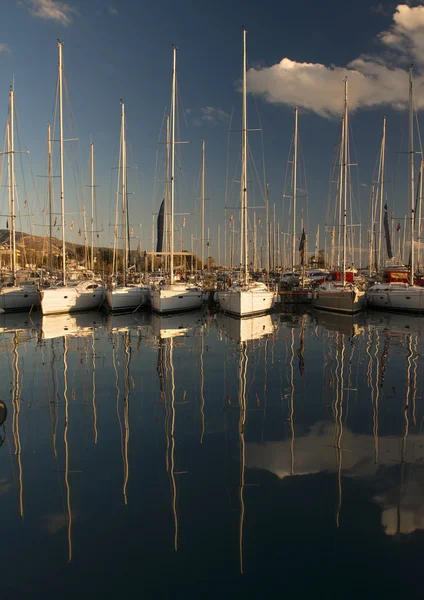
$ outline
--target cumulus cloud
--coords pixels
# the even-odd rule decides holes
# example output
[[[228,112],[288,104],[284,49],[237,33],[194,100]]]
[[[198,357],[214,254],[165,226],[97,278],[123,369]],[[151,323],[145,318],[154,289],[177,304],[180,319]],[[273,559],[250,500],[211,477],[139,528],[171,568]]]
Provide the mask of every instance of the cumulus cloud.
[[[0,53],[4,52],[9,53],[10,51],[10,50],[9,46],[5,43],[0,43]]]
[[[196,126],[200,126],[205,123],[215,125],[221,122],[229,120],[230,115],[220,108],[218,107],[207,106],[199,109],[191,109],[193,108],[186,109],[186,113],[192,117],[192,124]]]
[[[343,78],[348,77],[349,95],[349,104],[352,109],[385,105],[398,109],[406,107],[408,97],[408,79],[407,66],[409,62],[414,62],[414,89],[417,108],[424,108],[424,5],[413,7],[403,4],[396,7],[391,27],[386,31],[381,32],[378,37],[381,50],[380,54],[360,56],[345,66],[329,65],[305,62],[296,62],[285,56],[278,64],[267,67],[249,69],[247,76],[248,88],[250,92],[263,97],[268,103],[302,107],[321,116],[329,118],[340,114],[343,102]]]
[[[401,443],[393,436],[380,436],[378,443],[378,463],[375,458],[375,439],[372,435],[356,434],[345,427],[343,433],[343,455],[341,468],[343,476],[353,479],[366,480],[378,490],[372,496],[372,501],[381,507],[381,522],[386,534],[391,536],[397,533],[409,534],[415,531],[424,529],[424,449],[420,434],[409,434],[407,449],[404,457],[401,456]],[[253,469],[263,469],[275,474],[280,479],[312,475],[320,473],[336,473],[338,467],[334,448],[335,426],[334,422],[319,422],[314,424],[307,434],[296,437],[292,453],[291,440],[260,444],[250,443],[246,444],[246,467]],[[399,473],[399,466],[402,460],[414,466],[407,473],[403,483]]]
[[[30,6],[30,11],[33,16],[49,20],[55,21],[65,26],[69,26],[72,22],[72,16],[75,12],[75,10],[67,4],[58,0],[26,0]]]

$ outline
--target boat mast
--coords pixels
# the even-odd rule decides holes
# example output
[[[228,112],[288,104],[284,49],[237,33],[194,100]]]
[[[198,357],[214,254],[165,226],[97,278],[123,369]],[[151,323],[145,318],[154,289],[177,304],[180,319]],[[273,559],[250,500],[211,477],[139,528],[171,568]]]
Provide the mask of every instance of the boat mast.
[[[123,101],[121,99],[121,150],[122,172],[121,186],[122,200],[123,214],[124,236],[123,266],[123,285],[126,286],[128,259],[128,238],[127,201],[126,178],[126,150],[125,127],[125,106]]]
[[[296,270],[295,269],[296,255],[296,215],[297,193],[297,170],[298,148],[298,107],[295,108],[295,122],[294,145],[293,168],[293,229],[292,252],[292,271]]]
[[[413,95],[412,72],[412,65],[409,68],[409,148],[410,170],[410,188],[411,210],[411,250],[410,273],[410,285],[414,285],[414,229],[415,205],[414,182],[414,149],[413,126]]]
[[[15,182],[14,159],[14,91],[12,86],[9,93],[9,119],[10,121],[8,130],[9,146],[8,151],[10,171],[10,178],[9,182],[10,190],[10,204],[11,226],[11,231],[10,235],[11,239],[11,263],[13,282],[14,286],[16,283],[16,239],[15,216]]]
[[[269,241],[269,185],[270,184],[266,183],[266,193],[265,197],[266,209],[266,258],[265,262],[266,268],[266,274],[269,275],[270,266],[269,251],[269,246],[270,248]],[[262,239],[261,241],[261,256],[262,254]],[[262,226],[261,229],[262,231]]]
[[[175,124],[176,102],[176,72],[177,50],[176,46],[173,46],[173,67],[172,90],[171,113],[171,188],[170,207],[171,211],[170,220],[170,279],[171,286],[174,282],[174,213],[175,191]]]
[[[244,271],[244,282],[248,283],[248,242],[247,219],[247,131],[247,62],[246,39],[247,31],[243,28],[243,104],[242,127],[242,166],[241,189],[241,231],[240,235],[241,247],[241,266]]]
[[[58,66],[59,84],[59,118],[60,140],[59,138],[60,146],[60,194],[61,202],[62,224],[62,279],[63,285],[66,285],[66,258],[65,225],[65,202],[64,179],[64,138],[63,115],[63,42],[58,40],[59,68]]]
[[[420,164],[420,168],[419,183],[420,181],[419,190],[419,195],[418,218],[418,227],[417,234],[418,238],[417,261],[418,270],[421,271],[421,233],[422,229],[421,225],[422,219],[422,213],[423,191],[423,186],[424,164],[424,158],[421,158]]]
[[[51,274],[53,270],[53,255],[52,242],[53,224],[52,220],[53,200],[53,184],[52,149],[51,130],[51,126],[52,125],[48,124],[47,136],[48,148],[48,191],[49,213],[49,266]]]
[[[379,179],[380,189],[379,218],[379,231],[378,254],[378,260],[377,265],[379,271],[382,266],[382,256],[381,249],[382,245],[383,229],[383,215],[384,193],[385,164],[386,131],[386,118],[384,115],[383,120],[383,133],[381,145],[380,160]]]
[[[94,272],[94,143],[90,143],[91,167],[91,262],[91,268]]]
[[[340,256],[342,240],[341,241],[342,227],[342,217],[343,195],[343,181],[344,169],[343,162],[344,146],[345,128],[344,124],[345,120],[344,113],[341,119],[341,139],[339,157],[340,161],[339,184],[339,200],[338,223],[337,246],[337,269],[339,269],[341,263]]]
[[[204,266],[204,250],[205,228],[205,142],[203,139],[202,142],[202,200],[201,225],[201,269],[203,272]]]
[[[8,120],[6,122],[6,140],[7,148],[6,152],[8,156],[7,173],[8,202],[8,215],[11,220],[11,175],[10,152],[10,128]],[[13,255],[14,257],[13,248],[13,242],[12,229],[9,225],[9,220],[8,218],[6,226],[9,231],[9,249],[10,269],[12,272],[13,262]]]
[[[348,131],[349,127],[348,118],[348,87],[347,76],[345,79],[345,92],[344,115],[344,138],[343,161],[343,181],[344,185],[343,196],[344,205],[343,206],[343,226],[342,230],[343,240],[342,273],[342,284],[345,285],[346,281],[346,238],[347,216],[347,205],[348,183],[347,179],[348,175]]]
[[[165,251],[167,253],[169,252],[169,232],[170,210],[169,185],[169,156],[170,134],[170,120],[169,115],[166,115],[166,141],[165,164],[165,196],[164,225],[164,229],[163,240],[165,240],[165,244],[163,244],[163,248]],[[167,271],[169,266],[169,254],[166,254],[165,255],[165,271]],[[152,270],[153,273],[153,267]]]

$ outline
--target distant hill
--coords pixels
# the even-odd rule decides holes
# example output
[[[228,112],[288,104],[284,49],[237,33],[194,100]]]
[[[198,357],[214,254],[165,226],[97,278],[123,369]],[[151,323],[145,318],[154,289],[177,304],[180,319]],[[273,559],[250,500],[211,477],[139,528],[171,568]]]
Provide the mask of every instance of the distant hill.
[[[48,254],[49,244],[49,238],[42,236],[38,236],[16,231],[16,244],[19,251],[22,252],[25,248],[27,251],[31,250],[41,254],[44,252]],[[0,245],[9,247],[10,232],[6,229],[0,229]],[[53,255],[59,255],[62,250],[62,244],[60,240],[56,238],[52,238]],[[67,249],[71,249],[74,247],[83,247],[81,246],[66,243]]]
[[[39,266],[48,262],[50,237],[32,235],[24,232],[16,231],[16,244],[19,257],[25,257],[17,260],[23,266],[23,262]],[[84,259],[84,246],[80,244],[75,244],[67,241],[66,246],[67,259],[76,259],[79,262]],[[60,260],[62,253],[62,241],[54,237],[52,240],[52,253],[54,258],[55,268],[59,266]],[[112,250],[108,248],[100,248],[96,247],[95,252],[100,262],[107,264],[112,261]],[[9,250],[10,231],[6,229],[0,229],[0,248]]]

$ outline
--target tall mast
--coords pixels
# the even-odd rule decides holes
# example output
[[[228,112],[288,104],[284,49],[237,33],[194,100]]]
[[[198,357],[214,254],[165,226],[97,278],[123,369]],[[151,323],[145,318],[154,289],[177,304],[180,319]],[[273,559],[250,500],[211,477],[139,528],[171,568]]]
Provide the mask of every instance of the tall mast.
[[[414,149],[413,126],[413,95],[412,72],[412,66],[410,66],[409,71],[409,148],[410,170],[410,189],[411,211],[411,248],[410,281],[410,285],[413,285],[414,281],[414,237],[415,239],[414,230],[415,205],[414,182]]]
[[[342,232],[342,226],[343,218],[342,220],[343,195],[344,183],[343,185],[344,173],[344,162],[343,158],[344,152],[345,124],[345,118],[342,114],[341,123],[341,139],[339,157],[340,164],[339,181],[339,208],[338,213],[337,256],[337,268],[340,268],[341,259],[340,254],[342,242],[341,238]]]
[[[268,276],[270,268],[269,251],[270,243],[269,236],[269,185],[270,184],[266,183],[266,194],[265,198],[266,204],[266,262],[266,272]],[[261,253],[262,251],[262,244],[261,246]]]
[[[347,215],[347,205],[348,183],[347,179],[348,175],[348,131],[349,127],[348,118],[348,89],[347,76],[345,79],[345,92],[344,115],[344,140],[343,163],[343,169],[344,173],[343,180],[344,185],[343,204],[343,226],[342,230],[343,240],[342,273],[342,284],[345,285],[346,279],[346,237]]]
[[[8,200],[8,212],[10,218],[12,213],[11,208],[11,173],[10,150],[10,126],[8,120],[6,123],[7,153],[8,155],[7,174]],[[12,228],[10,223],[9,236],[9,246],[10,268],[13,272],[14,257]],[[6,226],[9,227],[9,221]]]
[[[202,140],[202,197],[201,220],[201,263],[202,261],[201,269],[203,272],[204,266],[204,250],[205,228],[205,142],[206,141]]]
[[[419,195],[418,218],[418,227],[417,231],[418,243],[417,256],[418,270],[422,269],[421,268],[421,234],[422,226],[421,228],[422,218],[423,189],[424,164],[424,158],[421,158],[420,165],[420,172],[419,183],[420,181],[419,190]]]
[[[171,199],[170,197],[171,202],[170,235],[170,283],[174,284],[174,213],[175,191],[175,124],[176,102],[176,71],[177,49],[174,45],[173,50],[173,67],[172,90],[171,113]]]
[[[244,280],[247,284],[248,278],[248,242],[247,219],[247,138],[247,60],[246,39],[247,31],[243,28],[243,104],[242,127],[242,166],[241,189],[241,222],[242,226],[240,234],[241,248],[241,266],[244,271]]]
[[[62,279],[63,285],[66,285],[66,253],[65,230],[65,203],[64,170],[64,138],[63,115],[63,42],[58,40],[59,68],[58,66],[59,84],[59,126],[60,140],[59,138],[60,146],[60,193],[61,203],[62,225]]]
[[[297,169],[298,147],[298,106],[295,109],[295,121],[294,144],[293,169],[293,230],[292,253],[292,272],[295,268],[296,256],[296,215],[297,193]]]
[[[125,106],[123,101],[121,99],[121,147],[122,175],[121,185],[122,201],[124,225],[124,241],[123,264],[123,285],[126,286],[127,271],[128,265],[128,230],[127,207],[126,171],[126,149],[125,126]]]
[[[165,164],[165,206],[164,215],[165,217],[164,222],[165,226],[164,228],[165,236],[164,234],[165,243],[164,248],[165,252],[169,252],[169,236],[170,210],[169,185],[169,168],[170,124],[170,119],[169,115],[166,115],[166,141]],[[169,263],[169,255],[165,254],[165,266],[168,267]]]
[[[218,244],[217,247],[217,252],[218,266],[222,265],[221,264],[221,249],[220,228],[220,224],[218,224],[217,239]]]
[[[94,270],[94,143],[90,143],[91,167],[91,256],[90,260],[91,264],[91,269]]]
[[[379,180],[380,188],[379,217],[379,231],[378,254],[378,260],[377,264],[379,271],[382,265],[382,252],[383,222],[384,189],[385,169],[385,158],[386,136],[386,118],[384,115],[383,120],[383,133],[381,145],[380,157]]]
[[[16,285],[16,239],[15,216],[15,182],[14,159],[14,91],[11,87],[9,94],[9,117],[10,121],[9,126],[9,146],[8,151],[10,170],[10,179],[9,183],[10,189],[10,204],[11,226],[11,263],[13,280],[13,284]]]
[[[49,214],[49,266],[51,273],[53,269],[53,255],[52,246],[53,224],[52,216],[53,206],[53,181],[52,152],[51,127],[48,123],[47,137],[48,149],[48,192]]]

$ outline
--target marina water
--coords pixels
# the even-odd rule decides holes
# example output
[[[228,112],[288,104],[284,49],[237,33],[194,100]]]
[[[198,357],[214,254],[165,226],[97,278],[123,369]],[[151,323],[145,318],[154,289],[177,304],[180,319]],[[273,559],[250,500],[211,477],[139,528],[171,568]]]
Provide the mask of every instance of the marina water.
[[[83,590],[84,597],[152,598],[203,597],[277,598],[289,593],[299,598],[329,598],[422,597],[418,559],[424,552],[423,321],[420,317],[374,313],[352,317],[318,313],[304,314],[279,313],[240,321],[221,315],[198,312],[167,317],[140,313],[107,317],[100,313],[47,316],[0,315],[0,398],[8,412],[0,431],[0,496],[2,512],[2,591],[5,598],[68,598]]]

